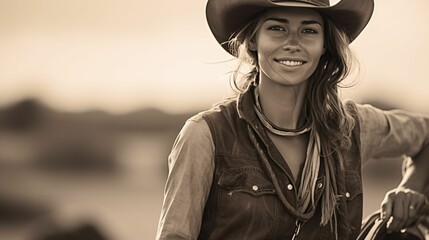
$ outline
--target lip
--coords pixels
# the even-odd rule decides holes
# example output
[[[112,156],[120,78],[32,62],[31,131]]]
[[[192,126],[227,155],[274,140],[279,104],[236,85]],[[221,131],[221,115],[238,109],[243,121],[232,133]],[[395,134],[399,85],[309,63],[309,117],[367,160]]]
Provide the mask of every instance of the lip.
[[[274,58],[275,61],[295,61],[306,62],[305,60],[300,58],[287,57],[284,57],[280,58]]]
[[[294,58],[275,58],[274,61],[286,67],[293,68],[302,66],[308,62],[302,59]],[[294,64],[298,62],[302,63],[303,64],[289,65],[285,64],[285,62],[293,62]]]

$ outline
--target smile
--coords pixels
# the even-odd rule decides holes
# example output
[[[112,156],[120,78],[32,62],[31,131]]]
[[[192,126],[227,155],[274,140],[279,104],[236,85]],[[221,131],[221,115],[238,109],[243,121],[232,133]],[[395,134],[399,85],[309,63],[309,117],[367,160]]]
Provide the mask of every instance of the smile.
[[[300,66],[304,64],[306,62],[302,61],[288,60],[275,60],[281,64],[288,66]]]

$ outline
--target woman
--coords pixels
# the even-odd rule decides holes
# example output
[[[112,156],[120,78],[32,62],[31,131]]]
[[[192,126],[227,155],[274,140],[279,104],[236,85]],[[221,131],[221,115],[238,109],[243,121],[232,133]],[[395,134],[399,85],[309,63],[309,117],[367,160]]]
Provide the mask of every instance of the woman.
[[[349,101],[342,103],[338,96],[338,84],[348,75],[350,59],[349,43],[355,39],[367,24],[373,11],[373,0],[344,0],[334,6],[329,6],[328,0],[298,1],[243,0],[209,0],[206,9],[208,23],[217,41],[240,62],[233,79],[241,91],[238,95],[188,120],[176,140],[169,158],[169,175],[166,185],[164,202],[158,229],[157,239],[355,239],[359,233],[362,217],[362,197],[361,166],[369,158],[407,154],[414,159],[398,188],[389,192],[383,205],[385,219],[391,232],[410,226],[420,216],[419,211],[425,203],[425,197],[419,193],[427,183],[429,164],[429,118],[401,111],[385,112],[368,105],[362,106]],[[248,73],[242,73],[245,67],[250,67]]]

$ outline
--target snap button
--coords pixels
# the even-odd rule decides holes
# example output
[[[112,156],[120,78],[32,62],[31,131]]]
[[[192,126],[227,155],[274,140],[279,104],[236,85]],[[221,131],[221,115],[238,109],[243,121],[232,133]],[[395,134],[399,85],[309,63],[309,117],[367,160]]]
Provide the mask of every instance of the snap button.
[[[256,191],[260,188],[256,185],[253,185],[252,189],[255,191]]]
[[[322,188],[323,184],[322,183],[318,183],[317,187],[320,188]]]
[[[294,187],[290,184],[288,184],[287,187],[288,190],[292,190],[293,188]]]
[[[350,193],[348,192],[346,192],[346,197],[349,198],[350,198]]]

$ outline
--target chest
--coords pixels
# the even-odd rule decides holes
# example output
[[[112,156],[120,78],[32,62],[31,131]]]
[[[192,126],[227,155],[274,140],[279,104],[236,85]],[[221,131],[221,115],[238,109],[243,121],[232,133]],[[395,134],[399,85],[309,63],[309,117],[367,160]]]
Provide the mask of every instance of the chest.
[[[307,148],[309,135],[307,134],[291,137],[280,136],[270,133],[268,135],[282,156],[284,160],[289,167],[293,175],[295,181],[296,181],[300,171],[305,161],[307,154]]]

